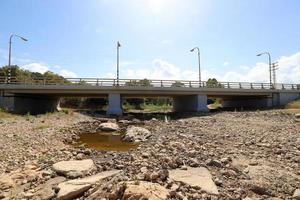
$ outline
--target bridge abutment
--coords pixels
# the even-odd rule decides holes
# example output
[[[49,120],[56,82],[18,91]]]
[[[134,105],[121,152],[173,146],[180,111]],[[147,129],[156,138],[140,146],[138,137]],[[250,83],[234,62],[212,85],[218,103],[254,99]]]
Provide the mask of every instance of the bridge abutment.
[[[207,106],[207,96],[205,95],[188,95],[184,96],[177,96],[173,98],[173,110],[176,112],[209,112],[209,110]]]
[[[222,100],[222,106],[225,108],[240,108],[257,109],[270,108],[274,107],[283,106],[287,104],[292,101],[296,100],[300,98],[300,93],[294,92],[296,93],[284,92],[277,92],[279,93],[274,93],[267,97],[259,97],[261,98],[256,97],[252,97],[244,98],[246,97],[240,98],[227,98]]]
[[[108,97],[108,102],[107,115],[117,115],[119,116],[123,114],[122,103],[121,95],[119,94],[118,94],[112,93],[114,94],[109,94]]]
[[[24,114],[28,113],[33,114],[42,114],[44,113],[57,111],[59,104],[59,97],[55,97],[43,95],[19,95],[9,94],[2,92],[0,98],[0,107],[8,111],[16,113]]]

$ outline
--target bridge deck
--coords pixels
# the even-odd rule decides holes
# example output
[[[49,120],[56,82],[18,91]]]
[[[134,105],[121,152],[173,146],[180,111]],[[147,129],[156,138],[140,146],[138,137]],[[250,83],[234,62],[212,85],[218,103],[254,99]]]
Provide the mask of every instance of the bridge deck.
[[[103,96],[112,93],[122,94],[124,96],[168,96],[189,95],[204,94],[210,96],[267,96],[277,92],[300,93],[300,84],[278,84],[274,87],[268,83],[227,82],[219,82],[215,83],[180,80],[149,80],[125,79],[115,80],[117,79],[84,78],[58,79],[60,80],[48,79],[29,79],[19,80],[13,77],[8,84],[6,79],[0,77],[0,91],[17,94],[43,94],[59,96]]]

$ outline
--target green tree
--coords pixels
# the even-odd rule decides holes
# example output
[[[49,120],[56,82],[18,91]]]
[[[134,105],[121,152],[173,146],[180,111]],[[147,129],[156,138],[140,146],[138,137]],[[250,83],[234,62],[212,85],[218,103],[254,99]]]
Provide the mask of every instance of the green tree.
[[[185,87],[185,84],[179,81],[174,81],[176,82],[172,83],[171,87]]]
[[[139,86],[148,87],[152,87],[151,81],[147,79],[142,79],[144,80],[132,80],[128,82],[127,81],[125,85],[128,86]]]
[[[209,78],[206,83],[206,87],[215,88],[220,88],[223,86],[216,80],[218,79],[213,78]]]

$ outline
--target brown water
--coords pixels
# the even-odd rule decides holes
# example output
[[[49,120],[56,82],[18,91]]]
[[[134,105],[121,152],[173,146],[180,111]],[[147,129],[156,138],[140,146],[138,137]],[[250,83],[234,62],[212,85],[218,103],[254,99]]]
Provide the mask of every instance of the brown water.
[[[86,147],[91,148],[98,150],[115,151],[128,151],[131,149],[137,148],[138,144],[134,143],[124,142],[121,135],[117,135],[112,133],[103,132],[100,132],[96,133],[89,133],[81,134],[76,146],[78,146],[84,143]]]

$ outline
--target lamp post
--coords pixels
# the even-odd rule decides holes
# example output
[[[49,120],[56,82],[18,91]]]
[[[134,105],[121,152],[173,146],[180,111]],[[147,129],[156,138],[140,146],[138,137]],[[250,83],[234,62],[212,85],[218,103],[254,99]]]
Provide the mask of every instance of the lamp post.
[[[201,86],[201,64],[200,55],[200,51],[199,47],[196,47],[192,49],[191,48],[190,52],[195,52],[193,51],[197,50],[198,58],[199,73],[199,86]]]
[[[268,55],[269,59],[269,72],[270,86],[271,90],[273,88],[272,81],[272,67],[271,54],[268,52],[264,52],[259,54],[256,56],[260,56],[265,54]]]
[[[117,86],[119,86],[119,50],[121,46],[121,45],[118,40],[117,45]]]
[[[8,63],[8,83],[10,83],[11,77],[11,59],[12,45],[12,41],[13,37],[17,37],[23,40],[24,41],[28,41],[27,39],[21,36],[15,34],[11,34],[9,40],[9,56],[8,60],[9,58]]]

